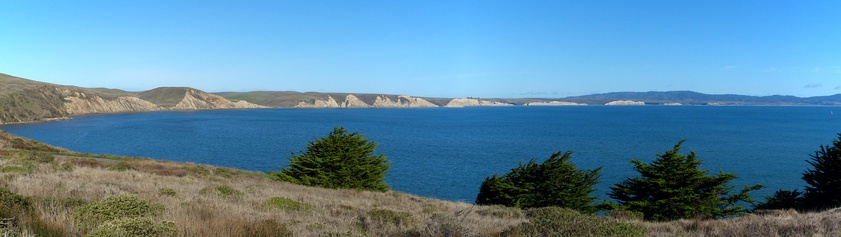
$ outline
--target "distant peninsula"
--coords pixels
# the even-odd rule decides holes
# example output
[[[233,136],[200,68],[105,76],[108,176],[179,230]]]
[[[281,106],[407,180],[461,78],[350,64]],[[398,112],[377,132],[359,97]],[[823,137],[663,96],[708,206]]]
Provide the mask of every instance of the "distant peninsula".
[[[776,106],[799,105],[841,105],[841,94],[813,97],[775,96],[714,95],[688,91],[646,92],[620,92],[558,98],[440,98],[382,94],[302,92],[283,91],[226,92],[210,93],[187,87],[163,87],[141,92],[132,92],[115,89],[97,88],[86,88],[35,81],[0,73],[0,124],[37,122],[67,119],[73,115],[156,111],[174,110],[178,111],[191,110],[269,108],[420,108],[443,107],[456,108],[476,106],[571,106],[594,105],[624,106],[659,105],[757,105]]]

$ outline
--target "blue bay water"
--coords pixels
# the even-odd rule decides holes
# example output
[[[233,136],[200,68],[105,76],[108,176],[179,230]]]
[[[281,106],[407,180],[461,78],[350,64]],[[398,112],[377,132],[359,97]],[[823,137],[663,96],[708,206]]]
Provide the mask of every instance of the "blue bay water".
[[[580,168],[603,168],[597,195],[604,199],[611,185],[635,174],[629,161],[636,158],[649,163],[657,154],[670,150],[680,139],[686,139],[682,152],[695,151],[703,162],[703,168],[713,173],[734,171],[739,178],[733,183],[739,186],[758,183],[768,187],[753,194],[759,200],[779,189],[802,188],[801,174],[810,167],[806,161],[822,144],[829,144],[841,130],[841,116],[832,114],[839,107],[778,107],[634,106],[629,107],[583,106],[579,107],[485,107],[454,109],[274,109],[167,112],[79,116],[70,121],[0,126],[8,132],[85,153],[112,154],[199,163],[258,171],[275,171],[287,164],[292,152],[303,150],[307,142],[326,135],[337,125],[359,132],[378,144],[377,152],[385,154],[393,164],[385,180],[395,190],[422,196],[458,201],[473,202],[481,183],[487,176],[505,173],[522,162],[546,160],[553,152],[574,150],[572,161]]]

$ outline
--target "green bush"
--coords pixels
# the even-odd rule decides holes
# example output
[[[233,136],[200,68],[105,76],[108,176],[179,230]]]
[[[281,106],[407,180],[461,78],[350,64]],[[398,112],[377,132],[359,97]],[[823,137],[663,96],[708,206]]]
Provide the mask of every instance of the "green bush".
[[[0,187],[0,217],[6,218],[7,217],[12,217],[18,214],[23,211],[30,209],[32,204],[31,200],[28,198],[13,192],[5,187]]]
[[[552,206],[566,207],[589,213],[596,212],[593,202],[597,199],[591,195],[595,190],[594,185],[598,183],[600,168],[593,170],[577,170],[573,164],[568,162],[571,157],[572,152],[568,151],[564,153],[557,152],[552,154],[550,158],[538,165],[533,159],[526,164],[521,163],[505,175],[488,177],[482,184],[476,200],[477,205],[502,205],[511,207],[526,208]]]
[[[104,222],[111,221],[123,218],[131,218],[148,217],[156,215],[162,207],[148,203],[146,200],[136,196],[112,196],[100,201],[91,202],[77,209],[74,215],[76,221],[86,228],[93,228]]]
[[[264,206],[268,207],[281,209],[286,210],[312,210],[313,206],[309,204],[296,201],[287,198],[281,197],[273,197],[266,201]]]
[[[220,196],[224,198],[233,200],[237,200],[241,199],[244,194],[243,192],[236,189],[232,187],[225,185],[219,185],[217,186],[209,186],[201,190],[200,189],[200,194],[206,195],[212,193]]]
[[[501,236],[568,236],[572,237],[583,236],[646,236],[645,228],[634,224],[623,223],[615,219],[607,217],[600,217],[589,214],[582,214],[572,209],[556,207],[545,207],[541,208],[527,209],[526,214],[528,221],[513,227],[503,232]]]
[[[293,153],[289,161],[289,168],[281,168],[281,172],[275,172],[269,173],[276,179],[283,181],[304,185],[338,189],[343,188],[384,191],[389,190],[389,186],[383,181],[390,165],[384,154],[374,155],[376,143],[372,142],[357,132],[349,133],[343,128],[339,127],[334,129],[327,137],[317,139],[308,143],[306,152],[302,151],[298,154]]]
[[[678,154],[683,140],[675,145],[673,149],[662,154],[658,154],[658,158],[650,164],[645,164],[639,160],[632,160],[636,171],[640,173],[641,177],[629,178],[622,182],[614,185],[608,195],[619,203],[604,202],[602,207],[609,210],[614,209],[635,211],[643,213],[646,220],[666,221],[684,218],[714,218],[731,216],[740,214],[746,211],[742,206],[736,204],[741,201],[752,203],[748,192],[762,188],[762,185],[746,186],[739,193],[729,194],[734,187],[727,184],[738,176],[733,173],[727,173],[721,172],[717,175],[709,175],[706,170],[700,170],[701,163],[693,151],[688,155]]]
[[[159,237],[176,236],[177,232],[176,225],[172,222],[165,222],[155,223],[150,217],[134,217],[132,218],[125,218],[113,220],[104,223],[88,234],[84,235],[86,237],[145,237],[150,236]]]
[[[229,178],[233,177],[236,173],[233,169],[227,168],[218,167],[213,170],[213,173],[217,175],[225,178]]]
[[[120,161],[108,167],[108,170],[120,171],[133,170],[134,168],[133,166],[128,163],[124,161]]]
[[[175,190],[170,188],[162,188],[159,190],[159,194],[167,196],[176,196],[176,194],[177,194]]]
[[[40,163],[49,163],[54,161],[55,159],[53,155],[49,153],[39,152],[33,152],[28,155],[26,159]]]

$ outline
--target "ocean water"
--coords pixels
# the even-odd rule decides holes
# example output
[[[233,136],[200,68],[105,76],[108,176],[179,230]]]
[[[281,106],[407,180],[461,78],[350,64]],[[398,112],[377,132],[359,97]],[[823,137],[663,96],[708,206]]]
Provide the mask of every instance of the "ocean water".
[[[378,144],[377,152],[385,154],[393,164],[385,180],[395,190],[421,196],[473,203],[482,180],[491,175],[504,174],[521,163],[535,158],[540,163],[554,152],[574,150],[572,161],[578,168],[604,167],[596,195],[604,199],[611,185],[638,174],[632,170],[631,158],[649,162],[684,138],[682,154],[694,151],[710,173],[735,172],[739,177],[733,185],[764,184],[766,188],[752,194],[759,200],[779,189],[803,188],[802,173],[810,167],[806,161],[823,144],[830,144],[841,130],[841,107],[724,107],[702,106],[637,106],[523,107],[502,107],[398,109],[273,109],[167,112],[79,116],[70,121],[0,126],[5,131],[84,153],[111,154],[190,162],[260,171],[275,171],[287,164],[292,152],[303,150],[307,142],[326,135],[337,125],[359,132]]]

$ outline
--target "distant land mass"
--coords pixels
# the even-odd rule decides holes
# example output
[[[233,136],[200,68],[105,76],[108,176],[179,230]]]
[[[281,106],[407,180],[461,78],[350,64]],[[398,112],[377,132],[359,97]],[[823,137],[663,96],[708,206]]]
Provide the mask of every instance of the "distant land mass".
[[[84,88],[75,86],[51,84],[22,78],[0,73],[0,124],[34,122],[67,119],[72,115],[179,110],[232,109],[263,108],[364,108],[368,107],[393,108],[452,107],[456,108],[475,106],[571,106],[594,105],[762,105],[776,106],[797,105],[841,105],[841,94],[829,96],[803,97],[776,95],[771,96],[721,95],[706,94],[690,91],[645,92],[619,92],[559,98],[439,98],[384,94],[303,92],[283,91],[226,92],[210,93],[187,87],[163,87],[141,92],[132,92],[115,89],[99,88]]]

